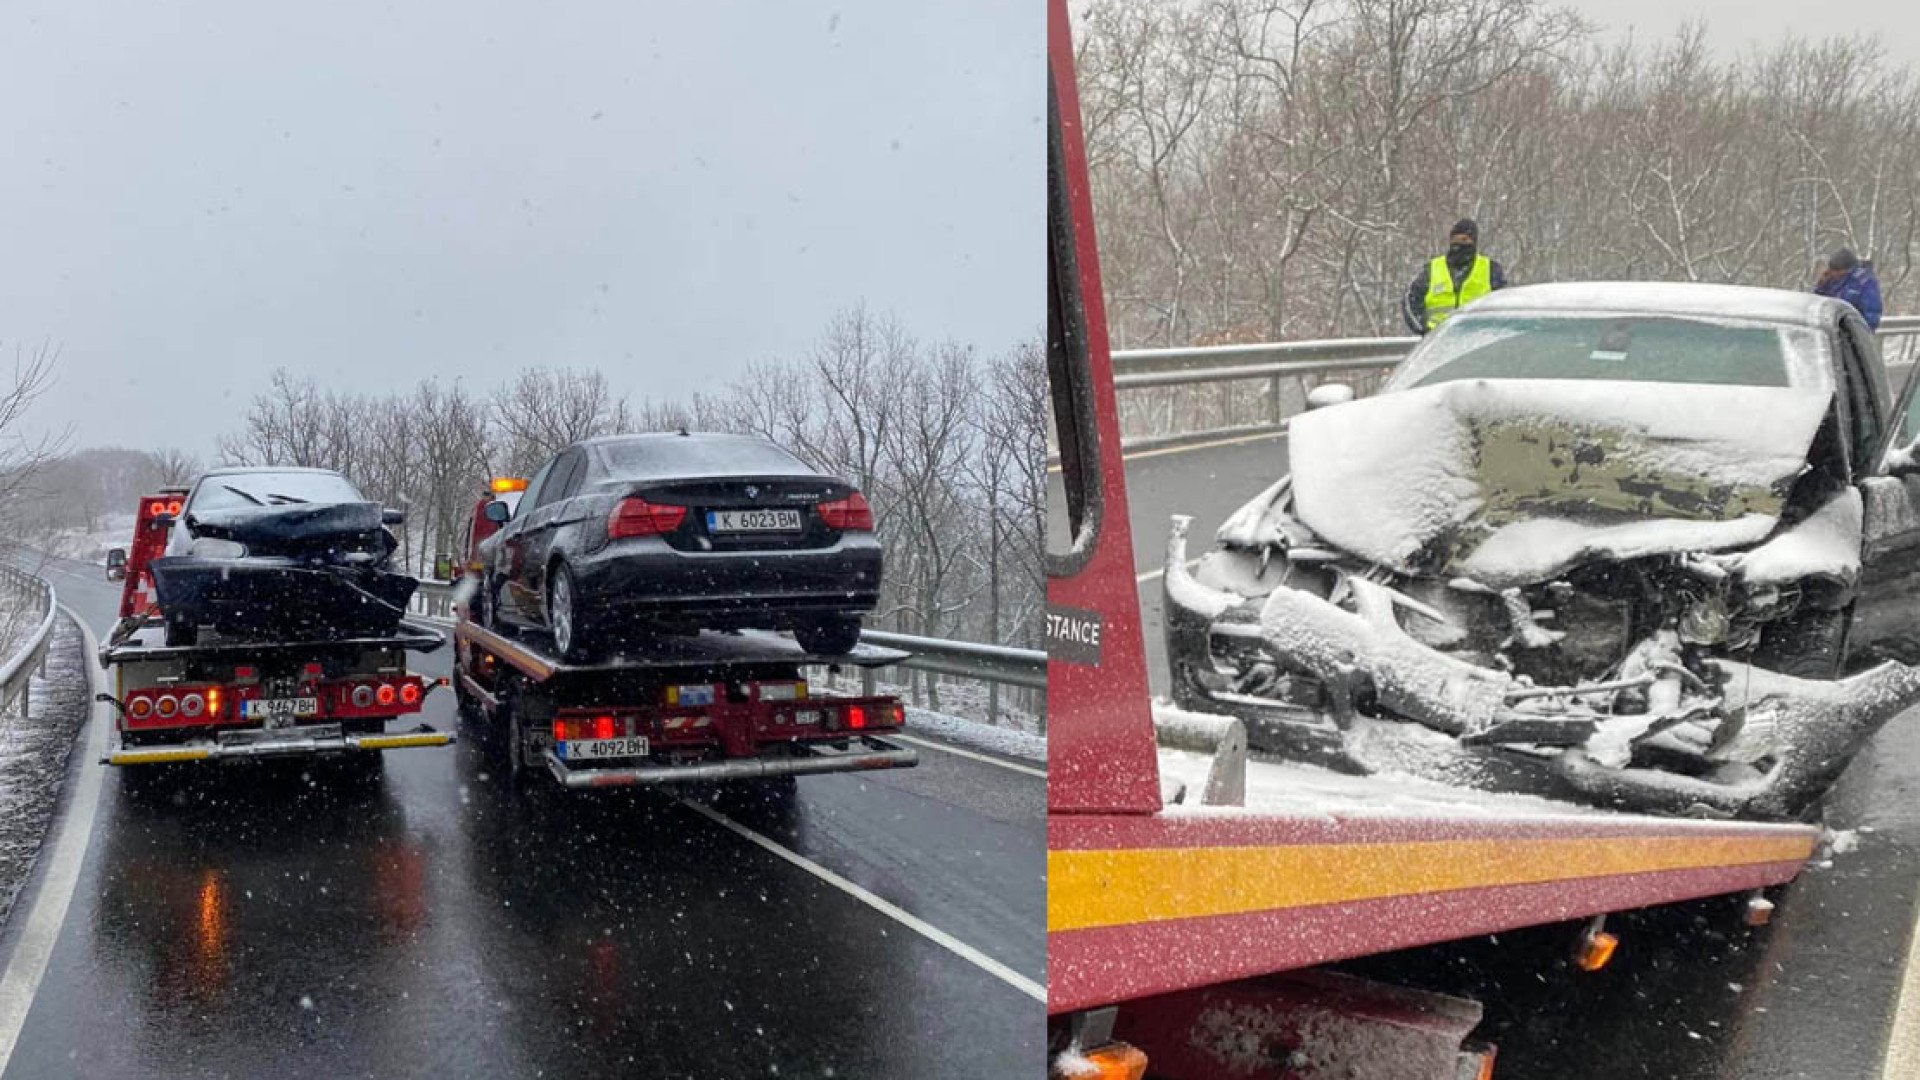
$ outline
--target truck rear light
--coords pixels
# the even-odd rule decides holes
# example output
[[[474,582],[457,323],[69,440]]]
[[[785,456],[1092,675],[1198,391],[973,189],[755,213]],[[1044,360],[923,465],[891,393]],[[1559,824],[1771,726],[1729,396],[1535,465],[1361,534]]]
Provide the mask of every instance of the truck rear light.
[[[205,712],[205,698],[199,693],[188,693],[181,698],[179,707],[181,715],[188,718],[197,718]]]
[[[164,515],[167,511],[167,504],[162,501],[156,501],[148,504],[148,514],[150,517]]]
[[[892,709],[894,726],[904,726],[905,718],[903,705],[896,703]]]
[[[211,719],[218,719],[221,715],[221,704],[222,692],[219,687],[211,687],[206,692],[206,714]]]
[[[158,697],[155,704],[158,715],[164,718],[171,718],[178,712],[179,706],[178,698],[170,693]]]
[[[403,704],[410,705],[416,704],[420,700],[421,694],[421,687],[417,684],[411,682],[403,684],[400,688],[400,698]]]
[[[374,695],[373,687],[364,684],[353,687],[350,696],[351,703],[357,708],[367,708],[372,704]]]
[[[178,516],[181,512],[183,505],[181,500],[176,499],[170,501],[167,505],[167,513],[171,515]]]
[[[622,500],[609,515],[607,523],[608,539],[666,534],[677,529],[684,520],[687,512],[686,507],[655,504],[638,497],[629,497]]]
[[[130,695],[126,704],[128,713],[136,719],[144,719],[150,716],[154,709],[154,704],[151,698],[145,695]]]
[[[385,706],[393,704],[397,697],[397,689],[391,684],[381,684],[376,691],[376,696],[380,705]]]
[[[593,739],[610,739],[615,737],[615,729],[614,718],[610,716],[600,716],[593,719]]]
[[[866,711],[864,706],[849,706],[846,710],[846,720],[848,728],[857,730],[866,728]]]
[[[234,679],[237,681],[249,680],[255,678],[256,672],[254,668],[249,666],[242,666],[234,668]]]
[[[823,522],[830,528],[846,531],[870,531],[875,527],[870,506],[862,494],[855,492],[845,498],[818,504],[816,508]]]

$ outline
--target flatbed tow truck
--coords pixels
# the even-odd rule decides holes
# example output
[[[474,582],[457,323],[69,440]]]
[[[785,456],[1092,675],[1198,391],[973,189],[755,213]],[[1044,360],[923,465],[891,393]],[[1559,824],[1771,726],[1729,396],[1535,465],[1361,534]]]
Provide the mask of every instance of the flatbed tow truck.
[[[457,736],[422,723],[407,731],[389,731],[389,724],[422,710],[427,694],[445,682],[408,671],[407,653],[433,651],[446,643],[442,632],[403,620],[393,635],[306,641],[229,640],[209,633],[191,645],[168,645],[148,563],[163,553],[185,491],[168,488],[140,499],[131,549],[109,556],[108,577],[123,581],[119,620],[98,654],[100,664],[114,673],[113,692],[100,696],[115,707],[118,719],[103,764],[126,766],[318,756],[378,765],[379,751],[450,745]]]
[[[1495,1049],[1474,1039],[1481,1003],[1357,978],[1324,965],[1517,929],[1565,923],[1574,966],[1590,972],[1606,965],[1618,940],[1604,929],[1607,913],[1731,894],[1728,921],[1762,925],[1773,907],[1762,891],[1796,877],[1820,835],[1809,825],[1687,820],[1637,815],[1369,777],[1345,777],[1304,766],[1248,761],[1242,721],[1154,707],[1149,698],[1118,423],[1065,1],[1049,2],[1049,376],[1061,469],[1048,541],[1049,751],[1048,867],[1049,1073],[1058,1078],[1470,1080],[1494,1075]]]
[[[884,737],[904,727],[904,708],[893,696],[823,696],[807,681],[806,668],[875,668],[900,663],[908,653],[862,644],[846,655],[812,654],[784,636],[753,631],[658,637],[589,666],[564,663],[541,634],[490,629],[473,620],[469,603],[455,600],[453,685],[463,716],[482,725],[503,751],[510,780],[516,786],[543,773],[564,789],[743,781],[789,782],[799,775],[914,767],[918,752]],[[486,505],[502,495],[511,503],[517,481],[502,478],[474,505],[469,539],[468,582],[478,573],[477,545],[498,528],[484,516]]]

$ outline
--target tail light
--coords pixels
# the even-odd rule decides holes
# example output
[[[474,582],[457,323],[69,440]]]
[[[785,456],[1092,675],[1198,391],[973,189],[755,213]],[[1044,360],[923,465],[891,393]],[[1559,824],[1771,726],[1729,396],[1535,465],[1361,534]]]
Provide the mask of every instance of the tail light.
[[[861,706],[851,706],[846,709],[847,726],[851,729],[864,729],[866,725],[866,709]]]
[[[816,508],[822,520],[828,527],[838,530],[871,531],[874,526],[871,508],[862,494],[855,492],[845,498],[818,504]]]
[[[211,719],[219,719],[221,715],[221,690],[218,686],[209,688],[206,692],[206,714]]]
[[[182,500],[171,500],[167,505],[167,513],[174,516],[179,516],[183,506]]]
[[[177,697],[171,694],[166,694],[158,697],[155,704],[158,714],[164,718],[171,718],[179,711],[179,702]]]
[[[687,513],[686,507],[655,504],[638,497],[630,497],[622,500],[609,515],[607,525],[608,539],[638,536],[660,535],[671,532],[680,526]]]
[[[365,708],[371,705],[373,700],[373,687],[363,684],[354,687],[349,698],[356,708]]]
[[[421,694],[421,689],[417,684],[409,682],[400,687],[400,697],[403,704],[412,705],[419,701]]]
[[[188,718],[198,718],[205,710],[205,700],[201,694],[195,693],[190,693],[182,696],[179,707],[181,715]]]
[[[392,705],[397,697],[397,689],[391,684],[382,684],[377,689],[376,696],[380,705],[385,706]]]
[[[614,719],[610,716],[599,716],[593,720],[593,738],[598,739],[610,739],[614,737]]]
[[[127,709],[130,715],[136,719],[144,719],[151,715],[154,709],[154,703],[150,697],[143,695],[129,696],[127,704]]]

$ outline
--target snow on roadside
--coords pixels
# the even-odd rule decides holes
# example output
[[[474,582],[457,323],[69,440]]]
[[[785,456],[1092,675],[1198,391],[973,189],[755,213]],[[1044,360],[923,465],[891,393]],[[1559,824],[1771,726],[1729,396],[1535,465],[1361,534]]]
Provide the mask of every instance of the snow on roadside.
[[[920,708],[909,705],[906,710],[907,720],[905,731],[909,734],[926,734],[978,751],[1027,760],[1044,767],[1047,760],[1046,741],[1043,736]]]

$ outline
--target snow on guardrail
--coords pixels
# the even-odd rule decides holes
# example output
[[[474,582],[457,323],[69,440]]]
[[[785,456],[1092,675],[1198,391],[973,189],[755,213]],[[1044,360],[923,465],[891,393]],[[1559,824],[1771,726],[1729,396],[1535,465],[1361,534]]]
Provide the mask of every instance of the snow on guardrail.
[[[38,612],[38,620],[30,634],[0,666],[0,717],[5,717],[16,704],[24,715],[31,678],[37,673],[44,677],[47,653],[57,612],[57,602],[53,586],[42,579],[11,567],[0,566],[0,591],[29,612]]]

